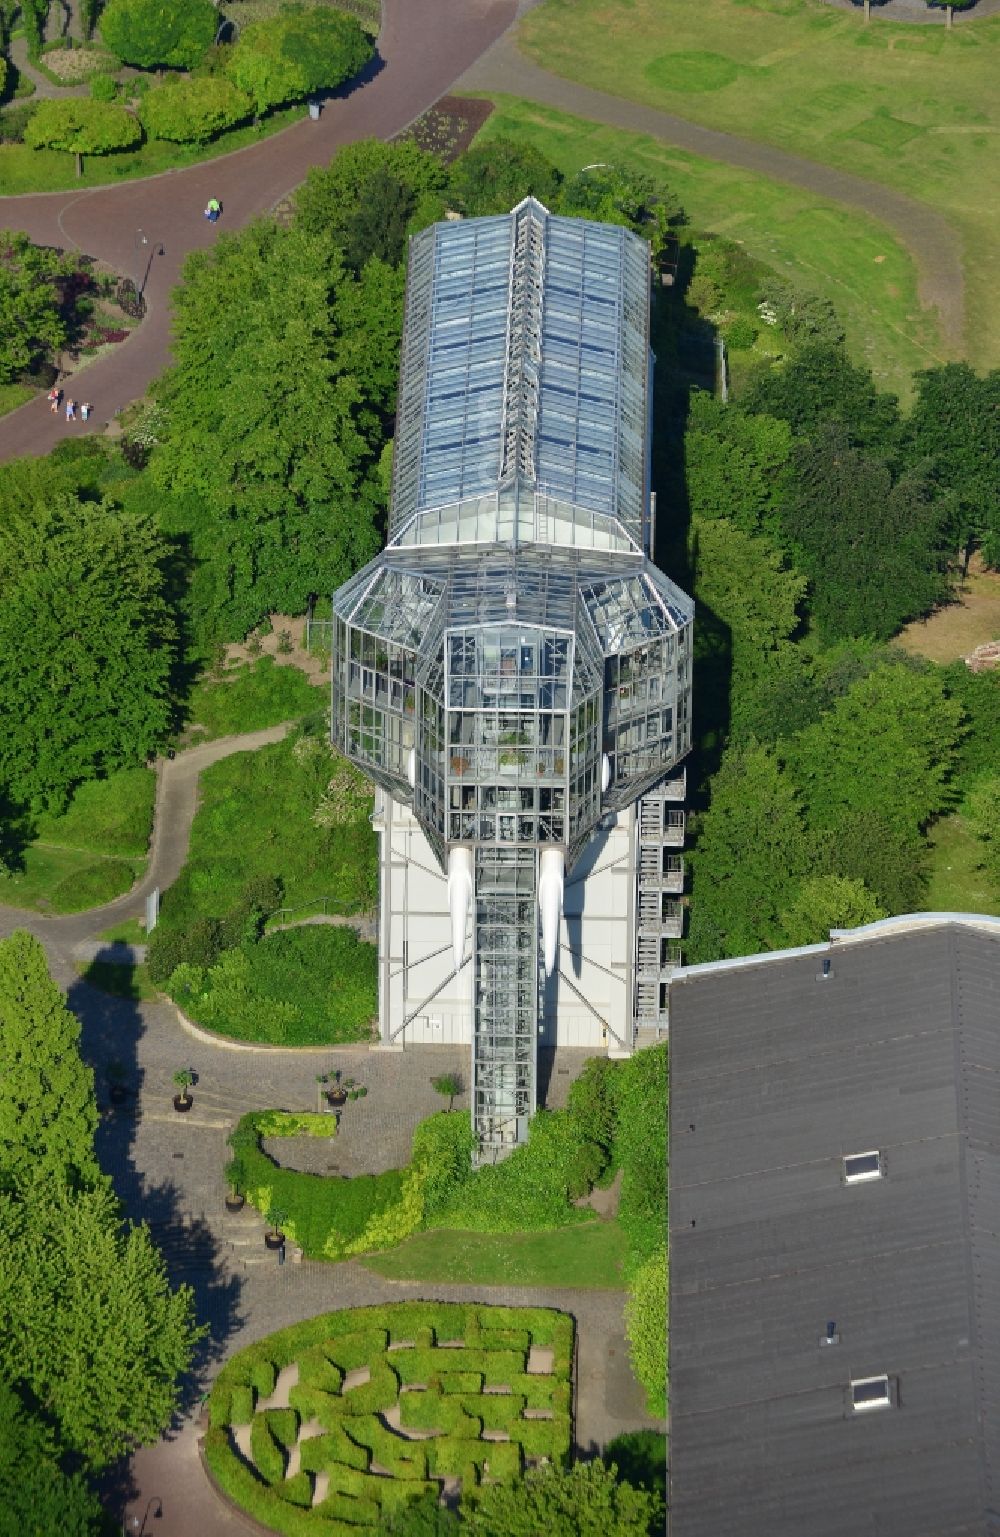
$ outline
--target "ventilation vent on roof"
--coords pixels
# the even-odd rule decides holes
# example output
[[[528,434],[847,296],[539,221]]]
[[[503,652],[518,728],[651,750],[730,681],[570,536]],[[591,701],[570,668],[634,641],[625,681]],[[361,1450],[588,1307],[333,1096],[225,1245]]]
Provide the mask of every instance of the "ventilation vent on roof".
[[[844,1181],[849,1184],[883,1178],[882,1158],[878,1150],[852,1155],[844,1156]]]
[[[894,1381],[886,1375],[851,1380],[851,1405],[855,1412],[860,1412],[894,1406]]]

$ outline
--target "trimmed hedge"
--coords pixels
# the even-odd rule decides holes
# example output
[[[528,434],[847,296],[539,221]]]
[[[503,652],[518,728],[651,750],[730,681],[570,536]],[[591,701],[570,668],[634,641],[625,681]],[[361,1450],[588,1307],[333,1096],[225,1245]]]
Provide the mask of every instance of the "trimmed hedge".
[[[253,1517],[288,1537],[344,1537],[378,1525],[388,1513],[436,1486],[430,1479],[458,1476],[468,1490],[482,1481],[518,1477],[525,1457],[544,1457],[557,1464],[567,1461],[570,1448],[570,1371],[574,1328],[572,1319],[555,1311],[441,1303],[399,1303],[322,1315],[245,1348],[225,1364],[212,1389],[204,1456],[220,1487]],[[290,1389],[290,1408],[253,1410],[254,1394],[270,1394],[281,1368],[298,1362],[299,1382]],[[402,1427],[439,1431],[430,1439],[412,1442],[394,1433],[381,1417],[398,1402]],[[531,1345],[551,1347],[554,1358],[552,1375],[527,1374],[524,1368]],[[287,1479],[288,1456],[305,1421],[316,1419],[326,1428],[299,1443],[300,1471]],[[249,1423],[255,1470],[245,1466],[232,1441],[230,1426]],[[342,1374],[367,1364],[370,1380],[344,1391]],[[315,1476],[321,1472],[330,1480],[326,1497],[310,1509]],[[524,1420],[526,1407],[548,1408],[551,1418]],[[483,1427],[507,1435],[504,1441],[483,1441]],[[490,1381],[513,1391],[491,1395],[481,1390]],[[401,1382],[427,1381],[426,1388],[401,1392]]]

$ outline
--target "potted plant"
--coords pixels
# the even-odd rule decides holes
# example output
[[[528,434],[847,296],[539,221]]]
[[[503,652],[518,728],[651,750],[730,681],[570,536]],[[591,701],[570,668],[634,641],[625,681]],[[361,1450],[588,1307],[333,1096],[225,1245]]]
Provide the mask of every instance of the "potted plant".
[[[459,1074],[453,1072],[440,1075],[431,1080],[432,1086],[441,1096],[449,1099],[448,1112],[452,1110],[455,1097],[461,1094],[463,1090],[462,1080]]]
[[[127,1090],[125,1082],[125,1070],[121,1060],[113,1059],[107,1063],[105,1071],[109,1089],[109,1097],[112,1105],[120,1105],[124,1103],[127,1097]]]
[[[194,1080],[194,1073],[188,1068],[183,1068],[173,1073],[173,1082],[178,1088],[180,1092],[173,1097],[173,1105],[176,1112],[181,1113],[189,1111],[193,1104],[193,1099],[188,1091]]]
[[[287,1213],[276,1207],[270,1207],[268,1214],[268,1220],[270,1224],[270,1231],[265,1234],[265,1245],[268,1249],[275,1250],[281,1248],[285,1241],[285,1235],[281,1227],[287,1219]]]
[[[347,1100],[347,1093],[341,1082],[341,1075],[340,1070],[334,1070],[327,1078],[328,1085],[327,1098],[330,1105],[334,1107],[342,1107]]]
[[[235,1184],[231,1184],[225,1197],[225,1207],[227,1211],[234,1214],[240,1212],[243,1208],[245,1204],[245,1196]]]

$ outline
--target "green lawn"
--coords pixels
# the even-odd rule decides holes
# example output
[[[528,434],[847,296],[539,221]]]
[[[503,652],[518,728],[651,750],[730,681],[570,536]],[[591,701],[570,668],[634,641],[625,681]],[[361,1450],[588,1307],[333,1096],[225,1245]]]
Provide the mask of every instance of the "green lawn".
[[[306,106],[301,104],[274,111],[257,126],[247,125],[235,129],[206,145],[187,145],[151,140],[130,151],[123,151],[101,156],[84,156],[82,177],[76,178],[74,155],[53,150],[35,150],[20,144],[0,144],[0,196],[73,189],[79,190],[150,176],[219,157],[277,132],[306,116]],[[194,208],[192,218],[200,218],[200,209]]]
[[[932,828],[928,836],[932,851],[929,866],[930,878],[924,905],[926,910],[960,912],[1000,915],[1000,892],[987,873],[977,867],[981,846],[960,814],[956,814],[940,819]]]
[[[322,711],[329,703],[328,685],[313,685],[298,667],[277,664],[273,658],[264,656],[221,679],[209,676],[200,681],[192,691],[186,711],[189,723],[200,728],[194,740],[200,743],[217,737],[262,729]]]
[[[519,30],[519,45],[543,66],[587,84],[738,135],[772,142],[787,150],[891,186],[938,207],[960,232],[966,250],[966,332],[969,357],[982,367],[1000,363],[1000,305],[996,303],[995,274],[1000,256],[1000,91],[1000,17],[985,18],[953,28],[894,24],[877,17],[866,27],[860,9],[842,11],[817,0],[595,0],[548,0],[525,17]]]
[[[34,398],[36,391],[28,386],[17,383],[0,385],[0,416],[9,413]]]
[[[147,934],[144,926],[137,918],[129,918],[122,921],[101,932],[97,937],[102,940],[110,942],[116,941],[131,944],[142,944],[146,942]]]
[[[151,982],[144,965],[133,965],[96,960],[91,962],[79,964],[77,968],[83,980],[95,988],[111,995],[133,1001],[149,1001],[158,997],[158,991]]]
[[[12,873],[0,875],[0,903],[57,913],[72,913],[107,902],[129,890],[144,868],[151,827],[155,782],[152,772],[142,767],[122,771],[80,786],[63,815],[42,814],[34,824],[32,839],[12,861]]]
[[[478,143],[501,135],[530,140],[568,174],[597,161],[612,161],[633,167],[672,187],[695,230],[709,230],[741,243],[747,251],[790,282],[830,297],[845,325],[852,354],[872,367],[880,384],[908,396],[912,372],[940,361],[935,320],[918,307],[914,261],[879,222],[814,198],[796,188],[672,149],[658,140],[598,125],[531,103],[504,96],[495,98],[496,109],[478,136]]]
[[[391,1251],[362,1259],[368,1268],[389,1279],[454,1284],[546,1286],[623,1289],[622,1269],[627,1246],[616,1221],[596,1221],[566,1228],[530,1233],[496,1234],[442,1230],[419,1233]]]

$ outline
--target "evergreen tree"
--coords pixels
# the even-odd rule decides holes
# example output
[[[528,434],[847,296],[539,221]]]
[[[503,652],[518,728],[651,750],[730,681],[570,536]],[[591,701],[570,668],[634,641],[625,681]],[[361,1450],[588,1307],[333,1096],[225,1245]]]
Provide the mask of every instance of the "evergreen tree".
[[[0,1384],[0,1530],[15,1537],[97,1537],[103,1529],[101,1506],[79,1471],[68,1475],[61,1466],[52,1433],[41,1418],[29,1411],[18,1395],[7,1384]]]
[[[26,931],[18,931],[0,945],[0,1186],[19,1187],[32,1177],[66,1180],[76,1189],[97,1183],[102,1178],[92,1148],[97,1119],[92,1072],[79,1057],[80,1026],[50,976],[42,944]]]

